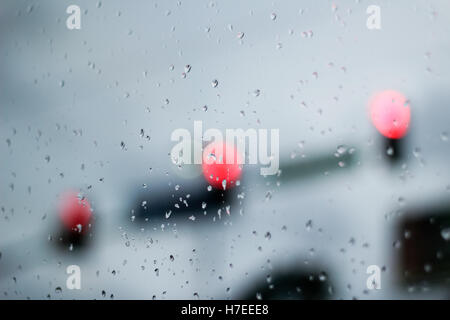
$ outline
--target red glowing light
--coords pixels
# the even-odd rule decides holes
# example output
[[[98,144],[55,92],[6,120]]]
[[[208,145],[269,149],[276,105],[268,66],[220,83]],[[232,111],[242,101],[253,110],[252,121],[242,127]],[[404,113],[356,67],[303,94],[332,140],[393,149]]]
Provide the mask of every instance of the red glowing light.
[[[402,93],[392,90],[387,90],[376,94],[371,99],[369,103],[370,113],[371,119],[374,125],[379,132],[386,137],[392,139],[399,139],[406,135],[410,122],[410,109],[409,102]]]
[[[205,177],[209,184],[218,189],[224,190],[235,186],[237,181],[239,181],[242,171],[241,165],[243,162],[241,153],[233,146],[228,145],[222,142],[213,142],[204,149],[203,155],[202,170]]]
[[[87,228],[92,215],[91,211],[91,207],[87,199],[72,191],[71,191],[64,194],[61,198],[59,210],[59,215],[63,224],[67,229],[81,233]]]

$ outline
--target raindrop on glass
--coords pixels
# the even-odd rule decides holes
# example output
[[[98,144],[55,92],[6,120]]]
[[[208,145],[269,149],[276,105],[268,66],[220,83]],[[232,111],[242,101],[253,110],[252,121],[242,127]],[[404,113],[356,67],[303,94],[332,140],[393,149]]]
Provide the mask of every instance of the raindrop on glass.
[[[446,228],[441,230],[441,235],[444,240],[449,241],[450,241],[450,228]]]

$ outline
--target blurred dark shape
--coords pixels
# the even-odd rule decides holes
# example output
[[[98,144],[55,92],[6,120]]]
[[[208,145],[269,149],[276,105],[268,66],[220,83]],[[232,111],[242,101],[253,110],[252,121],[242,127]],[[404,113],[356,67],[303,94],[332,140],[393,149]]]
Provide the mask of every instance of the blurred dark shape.
[[[267,176],[266,179],[282,180],[284,183],[289,182],[298,182],[307,178],[322,177],[325,172],[331,172],[335,170],[340,170],[353,167],[357,161],[357,153],[354,148],[346,147],[346,151],[344,153],[340,154],[329,152],[318,154],[302,159],[297,159],[289,161],[285,161],[280,164],[280,175]]]
[[[396,164],[405,159],[405,148],[406,140],[405,142],[406,137],[404,137],[400,139],[392,139],[383,137],[383,144],[384,148],[383,153],[386,159],[392,164]]]
[[[70,251],[83,249],[84,250],[89,247],[93,240],[93,233],[91,229],[85,232],[81,233],[77,231],[69,231],[65,228],[61,228],[54,242],[56,243],[59,249],[66,251]]]
[[[242,205],[242,200],[238,200],[238,196],[245,188],[242,184],[224,190],[211,187],[202,176],[192,179],[175,178],[175,180],[163,178],[159,180],[156,186],[144,191],[140,190],[138,194],[132,194],[133,201],[127,218],[133,217],[138,221],[154,222],[169,219],[180,219],[186,222],[188,217],[195,215],[196,220],[210,220],[212,215],[217,215],[218,210],[222,210],[222,215],[226,213],[227,206],[234,205],[232,210],[236,212],[236,204]],[[280,169],[280,174],[264,177],[260,175],[260,167],[248,165],[244,166],[245,174],[241,179],[241,183],[251,176],[261,178],[260,183],[271,181],[295,182],[303,179],[323,176],[325,172],[350,168],[355,165],[357,156],[354,148],[346,147],[346,151],[339,154],[329,152],[306,158],[282,163]]]
[[[97,220],[98,216],[96,215],[92,217],[92,218],[90,223],[85,230],[69,230],[63,225],[59,223],[56,234],[48,236],[51,241],[60,251],[69,253],[76,252],[86,251],[92,246],[95,241],[95,235],[97,231]]]
[[[450,285],[450,204],[440,205],[440,206],[411,209],[405,213],[405,217],[398,226],[397,235],[399,243],[394,243],[394,247],[399,246],[399,268],[401,281],[406,284],[435,283],[446,286]]]
[[[297,267],[272,273],[270,276],[270,281],[267,280],[269,276],[259,281],[238,299],[247,300],[253,300],[257,299],[268,300],[321,300],[332,299],[335,295],[335,289],[329,279],[329,275],[324,272],[318,272],[319,268],[315,268],[313,272],[298,266]]]
[[[133,196],[134,200],[132,204],[130,214],[135,217],[136,221],[141,221],[158,222],[169,219],[189,222],[188,218],[194,214],[196,221],[211,220],[211,216],[217,215],[219,209],[223,217],[226,213],[226,207],[236,204],[238,194],[242,187],[238,186],[223,190],[216,189],[210,186],[202,176],[191,180],[181,180],[174,183],[159,183],[157,189],[153,188],[149,191],[140,193]],[[233,207],[235,212],[235,205]]]

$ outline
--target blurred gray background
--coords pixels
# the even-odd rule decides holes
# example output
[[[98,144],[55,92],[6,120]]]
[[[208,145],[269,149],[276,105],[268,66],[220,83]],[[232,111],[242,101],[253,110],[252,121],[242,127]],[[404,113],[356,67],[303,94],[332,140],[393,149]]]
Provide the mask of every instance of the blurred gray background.
[[[286,269],[326,274],[328,298],[342,299],[448,298],[446,285],[403,286],[398,279],[398,247],[395,226],[404,209],[429,202],[440,203],[450,196],[449,147],[450,87],[450,2],[441,0],[349,1],[23,1],[1,1],[0,8],[0,299],[153,299],[218,299],[239,298],[255,285],[270,287],[271,276]],[[135,195],[188,186],[187,169],[178,169],[170,162],[171,132],[179,127],[193,131],[193,120],[202,120],[204,128],[280,128],[280,162],[284,165],[295,164],[303,174],[293,177],[263,178],[250,168],[241,181],[245,194],[219,219],[211,209],[205,222],[189,219],[137,222],[130,218]],[[390,88],[403,92],[411,102],[412,125],[404,146],[404,157],[393,166],[386,158],[383,140],[373,127],[367,114],[367,101],[374,92]],[[91,245],[83,248],[55,248],[56,205],[59,193],[74,188],[86,193],[94,208],[95,228]],[[67,290],[65,270],[70,263],[82,267],[82,290]],[[81,7],[81,30],[66,29],[66,8],[73,3]],[[367,266],[377,265],[383,268],[381,290],[367,290]],[[381,30],[368,30],[366,9],[370,5],[381,6]],[[338,146],[354,149],[354,161],[338,166],[333,160]],[[332,159],[329,167],[302,167],[302,163],[314,163],[317,159]],[[192,215],[203,215],[201,208],[192,208]]]

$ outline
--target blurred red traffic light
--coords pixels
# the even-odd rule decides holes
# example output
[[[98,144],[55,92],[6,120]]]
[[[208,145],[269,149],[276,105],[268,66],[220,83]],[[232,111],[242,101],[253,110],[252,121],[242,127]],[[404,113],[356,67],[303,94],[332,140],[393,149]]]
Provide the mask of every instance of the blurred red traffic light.
[[[391,139],[399,139],[406,135],[410,124],[410,109],[409,102],[402,93],[394,90],[386,90],[376,94],[369,100],[369,105],[371,120],[378,131],[384,136]]]
[[[240,179],[242,171],[243,158],[240,152],[232,145],[228,145],[222,142],[213,142],[204,149],[203,156],[202,169],[204,176],[209,184],[218,189],[226,190],[227,189],[235,186],[237,181]]]
[[[65,193],[61,196],[59,210],[59,215],[64,226],[70,231],[81,233],[87,228],[92,216],[91,208],[90,204],[87,199],[82,196],[76,192],[70,191]]]

